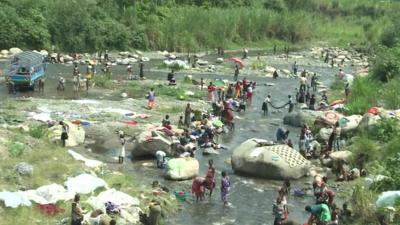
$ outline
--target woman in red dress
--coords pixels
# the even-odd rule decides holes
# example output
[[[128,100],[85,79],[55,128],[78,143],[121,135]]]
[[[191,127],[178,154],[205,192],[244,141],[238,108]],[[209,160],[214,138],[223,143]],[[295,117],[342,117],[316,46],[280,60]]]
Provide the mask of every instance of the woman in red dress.
[[[210,191],[209,196],[210,198],[215,187],[215,168],[213,166],[213,161],[211,158],[208,162],[209,167],[208,168],[205,180],[205,187]]]

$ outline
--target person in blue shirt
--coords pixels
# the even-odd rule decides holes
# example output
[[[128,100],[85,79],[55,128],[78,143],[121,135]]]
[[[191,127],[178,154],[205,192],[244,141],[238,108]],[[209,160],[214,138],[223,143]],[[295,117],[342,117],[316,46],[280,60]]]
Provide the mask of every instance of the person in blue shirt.
[[[276,138],[278,143],[281,144],[286,144],[286,141],[289,135],[290,131],[286,129],[282,128],[278,128],[277,132],[276,133]]]

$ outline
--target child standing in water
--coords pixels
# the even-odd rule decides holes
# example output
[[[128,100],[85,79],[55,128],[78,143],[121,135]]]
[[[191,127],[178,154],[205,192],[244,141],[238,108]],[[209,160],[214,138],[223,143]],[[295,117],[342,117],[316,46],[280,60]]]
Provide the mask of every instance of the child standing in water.
[[[227,176],[225,171],[224,171],[220,174],[222,175],[221,182],[221,199],[223,202],[225,207],[226,206],[229,204],[227,199],[228,197],[231,185],[229,177]]]

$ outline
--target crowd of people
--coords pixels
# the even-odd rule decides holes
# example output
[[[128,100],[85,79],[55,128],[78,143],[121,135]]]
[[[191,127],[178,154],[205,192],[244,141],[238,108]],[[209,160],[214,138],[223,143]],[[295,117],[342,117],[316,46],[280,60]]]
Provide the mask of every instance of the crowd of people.
[[[216,139],[220,133],[233,131],[235,126],[234,119],[234,112],[246,112],[247,106],[252,104],[254,92],[257,86],[256,81],[249,81],[245,78],[238,80],[240,72],[240,66],[235,64],[233,81],[226,84],[220,79],[209,83],[206,88],[208,101],[212,107],[212,111],[208,112],[193,109],[189,102],[176,123],[172,123],[168,114],[161,122],[161,127],[165,134],[177,141],[171,146],[176,154],[169,157],[194,157],[196,149],[225,149],[226,147],[218,143]],[[350,221],[351,213],[345,202],[340,210],[334,202],[335,193],[328,186],[326,177],[316,176],[313,183],[313,192],[316,204],[307,206],[304,209],[311,214],[307,225],[337,225],[339,220],[344,221]],[[326,92],[322,92],[319,100],[317,96],[318,77],[316,73],[310,74],[304,69],[299,76],[299,86],[295,91],[295,100],[288,94],[288,101],[282,106],[278,107],[273,104],[271,95],[269,93],[262,104],[263,115],[268,115],[271,107],[277,109],[288,106],[289,114],[294,110],[295,104],[304,104],[309,110],[318,110],[330,107]],[[298,150],[304,157],[309,159],[314,158],[327,157],[331,151],[340,150],[340,127],[338,123],[332,127],[332,132],[326,144],[322,147],[315,141],[310,128],[305,124],[301,129],[298,142]],[[214,161],[210,158],[205,176],[197,176],[193,179],[191,190],[197,202],[203,201],[207,191],[210,198],[216,187],[216,170],[214,166]],[[282,225],[289,220],[288,200],[291,193],[291,185],[289,180],[285,180],[278,192],[278,196],[275,200],[273,205],[274,225]],[[229,205],[228,197],[232,184],[226,172],[222,170],[220,184],[220,197],[225,207]],[[276,144],[285,144],[293,148],[293,141],[289,138],[290,130],[279,127],[276,132]],[[339,167],[338,180],[349,180],[357,177],[357,171],[348,171],[345,162]],[[156,151],[156,164],[158,168],[164,169],[168,160],[166,152]],[[121,145],[119,157],[119,163],[123,163],[125,156],[125,135],[121,130],[118,134]],[[156,91],[152,87],[146,96],[149,110],[155,108]],[[84,211],[79,206],[79,197],[73,204],[72,217],[77,217]],[[168,85],[176,85],[175,73],[173,69],[167,76]],[[94,67],[87,67],[87,73],[92,75],[88,80],[86,86],[88,91],[90,79],[96,73]],[[138,79],[133,74],[132,65],[127,66],[128,79]],[[297,76],[299,70],[297,62],[293,62],[292,73]],[[154,211],[161,211],[159,203],[155,202],[149,207]],[[142,215],[142,222],[146,224],[159,224],[150,222],[148,217]],[[74,75],[79,81],[80,75],[77,66],[74,66]],[[140,78],[143,78],[143,63],[139,63]],[[347,84],[345,88],[346,97],[351,94],[350,88]],[[184,131],[180,133],[174,132],[173,125]],[[110,65],[106,64],[105,72],[111,73]],[[64,90],[64,82],[59,81],[60,90]],[[63,127],[63,132],[68,133],[68,129],[65,125],[60,123]],[[248,58],[246,49],[243,53],[243,59]],[[200,85],[203,91],[204,80],[202,77]],[[277,79],[278,75],[276,70],[273,77]],[[339,76],[344,75],[340,69]]]

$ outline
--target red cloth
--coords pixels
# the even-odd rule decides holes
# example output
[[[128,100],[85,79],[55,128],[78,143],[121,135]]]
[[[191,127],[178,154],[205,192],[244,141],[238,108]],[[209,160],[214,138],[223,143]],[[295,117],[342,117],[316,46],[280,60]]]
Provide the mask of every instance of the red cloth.
[[[376,107],[371,107],[368,111],[368,113],[370,113],[374,115],[378,115],[379,113],[379,109]]]
[[[251,99],[252,98],[252,94],[254,93],[251,92],[247,92],[247,99]]]
[[[129,124],[128,125],[134,126],[138,124],[138,122],[136,121],[129,121],[125,123]]]
[[[213,85],[209,85],[208,88],[208,92],[212,92],[216,90],[216,87]]]
[[[63,213],[65,210],[61,208],[54,204],[48,204],[40,205],[42,204],[37,204],[36,207],[42,213],[49,216],[54,216],[60,213]]]

